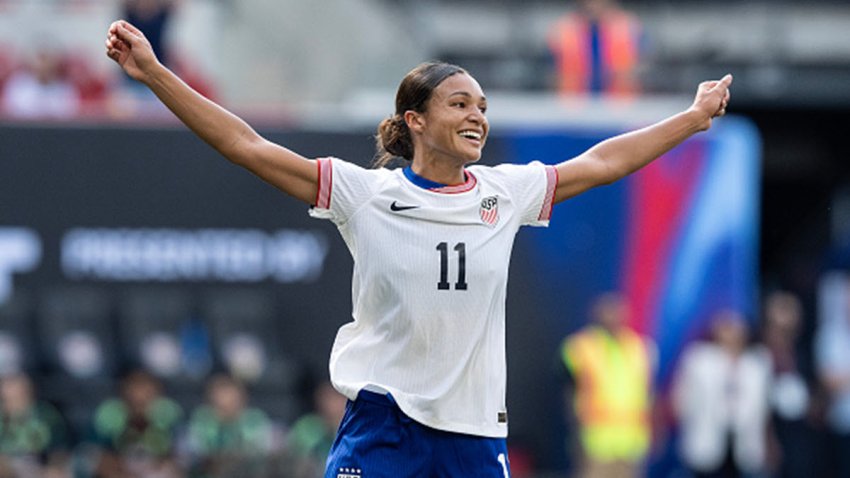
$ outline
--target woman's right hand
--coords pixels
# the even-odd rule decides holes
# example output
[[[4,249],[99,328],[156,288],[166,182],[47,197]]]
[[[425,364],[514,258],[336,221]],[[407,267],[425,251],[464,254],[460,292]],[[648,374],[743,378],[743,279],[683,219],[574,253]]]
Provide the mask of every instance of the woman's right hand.
[[[141,31],[129,23],[123,20],[112,22],[108,31],[108,36],[105,43],[107,56],[116,62],[129,76],[138,81],[145,82],[148,73],[159,64],[150,43]]]

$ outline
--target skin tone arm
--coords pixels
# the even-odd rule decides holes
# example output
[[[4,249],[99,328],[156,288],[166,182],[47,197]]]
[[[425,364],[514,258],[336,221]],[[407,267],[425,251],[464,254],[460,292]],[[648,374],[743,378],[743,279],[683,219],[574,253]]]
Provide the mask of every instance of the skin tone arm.
[[[141,31],[125,21],[116,21],[110,26],[106,43],[106,55],[119,64],[128,75],[147,86],[186,126],[230,161],[245,168],[282,191],[311,205],[316,199],[318,183],[318,172],[315,162],[265,139],[241,119],[193,90],[159,62]]]
[[[651,126],[611,138],[596,145],[577,157],[556,165],[559,177],[554,201],[559,202],[577,195],[594,187],[612,183],[640,169],[681,143],[694,134],[709,129],[714,118],[724,115],[726,107],[730,98],[729,87],[732,81],[732,75],[727,75],[719,81],[711,81],[700,84],[693,104],[689,109]]]

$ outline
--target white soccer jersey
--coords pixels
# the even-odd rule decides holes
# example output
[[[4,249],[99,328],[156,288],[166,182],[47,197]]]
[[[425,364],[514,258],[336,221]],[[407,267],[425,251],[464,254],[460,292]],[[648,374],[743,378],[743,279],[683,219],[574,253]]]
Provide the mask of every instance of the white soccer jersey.
[[[335,222],[354,259],[352,289],[353,321],[340,328],[331,353],[330,374],[335,388],[352,400],[363,388],[391,393],[401,410],[415,421],[440,430],[492,437],[507,436],[505,332],[505,301],[510,254],[516,233],[521,225],[548,226],[557,178],[555,168],[537,162],[527,165],[469,166],[465,185],[426,189],[416,184],[401,170],[369,170],[335,158],[318,160],[320,182],[316,204],[310,215]]]

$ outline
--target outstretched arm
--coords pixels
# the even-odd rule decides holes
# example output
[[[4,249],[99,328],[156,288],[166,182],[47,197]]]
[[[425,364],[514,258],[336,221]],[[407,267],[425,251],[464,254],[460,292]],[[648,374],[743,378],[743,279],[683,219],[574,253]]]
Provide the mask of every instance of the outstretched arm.
[[[151,48],[150,44],[141,31],[124,20],[113,22],[109,29],[106,44],[107,56],[119,64],[128,75],[147,86],[183,123],[230,161],[246,168],[261,178],[288,194],[309,204],[315,202],[318,179],[318,174],[315,162],[265,139],[240,118],[196,92],[158,61]]]
[[[727,75],[720,80],[700,83],[693,105],[689,109],[650,126],[611,138],[596,145],[577,157],[557,165],[559,179],[555,195],[555,202],[559,202],[579,194],[593,187],[612,183],[638,170],[678,145],[695,133],[709,129],[714,118],[724,115],[730,98],[729,87],[732,82],[732,75]]]

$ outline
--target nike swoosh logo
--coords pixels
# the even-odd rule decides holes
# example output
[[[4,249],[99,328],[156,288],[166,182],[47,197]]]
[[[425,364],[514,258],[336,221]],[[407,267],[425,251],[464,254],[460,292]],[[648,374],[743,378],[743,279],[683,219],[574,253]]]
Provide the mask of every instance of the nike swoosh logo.
[[[399,205],[398,206],[397,201],[392,201],[394,202],[390,205],[390,209],[395,212],[413,209],[419,208],[421,206],[415,205],[407,206]]]

